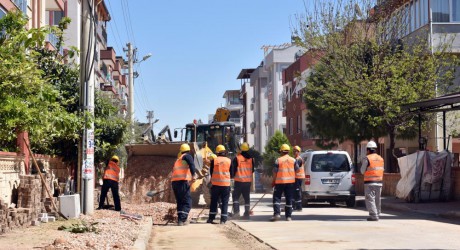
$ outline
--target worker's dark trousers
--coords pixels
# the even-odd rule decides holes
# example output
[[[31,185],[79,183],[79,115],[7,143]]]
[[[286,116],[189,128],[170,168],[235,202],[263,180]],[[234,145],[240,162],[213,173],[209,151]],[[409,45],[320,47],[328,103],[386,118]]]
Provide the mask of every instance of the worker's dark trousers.
[[[233,204],[233,213],[239,215],[240,211],[240,208],[239,199],[242,194],[244,199],[245,205],[245,209],[244,216],[249,216],[250,204],[250,194],[251,182],[239,182],[235,181],[234,184],[234,189],[232,194]]]
[[[302,210],[302,191],[301,187],[303,180],[304,179],[297,179],[296,177],[295,182],[295,188],[293,198],[293,209],[296,210]]]
[[[180,181],[172,181],[172,186],[176,200],[177,208],[178,222],[186,222],[188,217],[189,211],[191,210],[192,202],[192,201],[190,193],[190,186],[188,182],[189,181],[182,180]]]
[[[102,209],[104,205],[105,200],[107,196],[109,189],[111,190],[114,202],[115,209],[116,211],[120,211],[121,210],[121,206],[119,194],[119,185],[117,181],[107,179],[103,179],[103,184],[101,189],[101,193],[99,202],[99,206],[98,208]]]
[[[275,215],[280,215],[280,206],[283,193],[284,193],[286,203],[285,208],[285,216],[287,217],[291,217],[292,211],[292,199],[295,185],[294,183],[290,183],[288,184],[276,184],[274,188],[273,202],[274,214]]]
[[[228,217],[228,204],[230,196],[230,186],[219,186],[213,185],[211,189],[211,203],[210,207],[209,220],[212,221],[214,220],[217,214],[217,208],[219,199],[219,197],[222,203],[221,208],[221,217],[220,221],[222,222],[226,222]]]

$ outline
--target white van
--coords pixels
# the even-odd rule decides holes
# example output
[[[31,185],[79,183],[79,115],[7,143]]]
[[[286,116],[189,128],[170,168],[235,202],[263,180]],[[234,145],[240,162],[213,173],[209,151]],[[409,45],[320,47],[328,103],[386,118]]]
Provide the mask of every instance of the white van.
[[[301,156],[304,161],[305,179],[302,185],[302,205],[307,206],[309,201],[324,201],[329,202],[334,205],[338,202],[345,202],[348,207],[354,207],[356,194],[355,189],[355,184],[356,180],[353,165],[349,155],[346,151],[333,150],[329,151],[307,151],[301,154]]]

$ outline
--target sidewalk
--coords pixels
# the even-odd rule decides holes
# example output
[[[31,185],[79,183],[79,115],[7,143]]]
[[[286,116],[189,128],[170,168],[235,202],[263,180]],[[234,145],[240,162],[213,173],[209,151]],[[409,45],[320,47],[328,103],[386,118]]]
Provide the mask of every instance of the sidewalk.
[[[432,215],[444,218],[455,219],[460,219],[460,201],[438,202],[430,202],[414,203],[410,203],[398,198],[394,197],[382,197],[381,204],[383,210],[408,211],[424,214]],[[361,207],[365,207],[365,203],[364,196],[356,196],[356,206]]]

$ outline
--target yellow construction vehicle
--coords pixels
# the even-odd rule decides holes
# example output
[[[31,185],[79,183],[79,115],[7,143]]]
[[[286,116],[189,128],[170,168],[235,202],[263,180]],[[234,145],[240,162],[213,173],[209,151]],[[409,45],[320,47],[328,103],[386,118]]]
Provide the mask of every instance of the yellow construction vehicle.
[[[201,194],[203,194],[206,203],[209,204],[210,200],[209,190],[207,187],[210,178],[207,174],[209,169],[209,164],[213,157],[217,145],[224,145],[230,158],[234,157],[239,146],[237,142],[240,140],[240,135],[238,134],[234,123],[229,121],[230,111],[226,108],[218,108],[215,113],[213,122],[205,124],[196,122],[190,123],[183,128],[174,129],[174,137],[179,141],[157,140],[156,142],[148,144],[130,144],[125,146],[128,152],[127,173],[129,173],[129,168],[137,168],[141,164],[146,165],[141,168],[152,173],[145,173],[146,175],[154,175],[161,172],[165,173],[163,168],[168,167],[170,172],[178,154],[181,143],[188,143],[191,148],[191,152],[194,157],[196,168],[199,176],[205,176],[191,186],[192,198],[193,204],[197,205]],[[130,195],[138,195],[135,191],[140,189],[135,186],[141,182],[134,180],[128,180],[126,185],[129,190],[122,190]],[[158,181],[159,177],[153,176]],[[150,176],[146,176],[146,178],[153,178]]]

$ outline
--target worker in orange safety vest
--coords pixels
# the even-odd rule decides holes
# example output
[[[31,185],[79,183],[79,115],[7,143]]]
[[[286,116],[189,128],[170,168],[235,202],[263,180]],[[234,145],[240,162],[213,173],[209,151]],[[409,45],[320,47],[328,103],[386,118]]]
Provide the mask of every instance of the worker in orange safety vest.
[[[305,178],[304,164],[303,160],[300,155],[301,149],[299,146],[294,146],[294,157],[296,160],[299,167],[295,172],[295,188],[293,198],[293,210],[296,211],[302,211],[302,183]]]
[[[275,161],[275,165],[273,171],[273,180],[272,185],[274,186],[273,201],[274,214],[270,221],[276,221],[280,220],[280,205],[282,196],[284,192],[286,202],[285,209],[285,213],[286,221],[291,221],[292,209],[292,199],[294,190],[295,180],[295,173],[299,167],[297,161],[293,157],[289,156],[290,146],[286,144],[282,144],[280,148],[281,156]]]
[[[384,161],[382,157],[376,153],[377,145],[374,141],[369,141],[366,147],[367,149],[367,156],[363,159],[361,168],[361,172],[364,176],[364,184],[365,198],[366,208],[368,209],[370,217],[367,218],[368,221],[378,221],[380,216],[381,210],[381,196],[383,180],[384,170]]]
[[[103,184],[101,190],[101,192],[98,209],[103,209],[104,202],[107,196],[109,189],[111,190],[114,202],[115,210],[117,211],[121,211],[121,206],[119,194],[119,178],[120,168],[118,164],[119,159],[117,155],[112,156],[105,169],[103,179]]]
[[[233,214],[232,218],[236,219],[240,217],[240,208],[239,199],[242,194],[245,204],[244,206],[245,210],[243,215],[243,219],[249,219],[250,207],[250,194],[251,184],[253,179],[254,167],[254,161],[253,157],[249,153],[249,144],[245,141],[241,146],[241,152],[233,159],[231,167],[231,178],[234,179],[234,189],[232,194],[233,206]]]
[[[213,223],[213,220],[216,218],[218,201],[221,200],[221,211],[220,224],[225,224],[228,218],[228,203],[230,195],[230,183],[231,185],[230,172],[231,160],[226,155],[226,148],[222,145],[218,145],[216,148],[217,157],[211,161],[210,167],[211,183],[212,184],[211,191],[211,200],[209,217],[206,223]]]
[[[195,171],[195,167],[193,158],[190,154],[190,147],[187,143],[183,143],[180,147],[180,154],[174,165],[171,178],[172,186],[176,200],[177,208],[178,226],[182,226],[187,225],[187,221],[188,215],[191,209],[192,204],[192,200],[190,192],[190,182],[194,182],[196,178]]]

